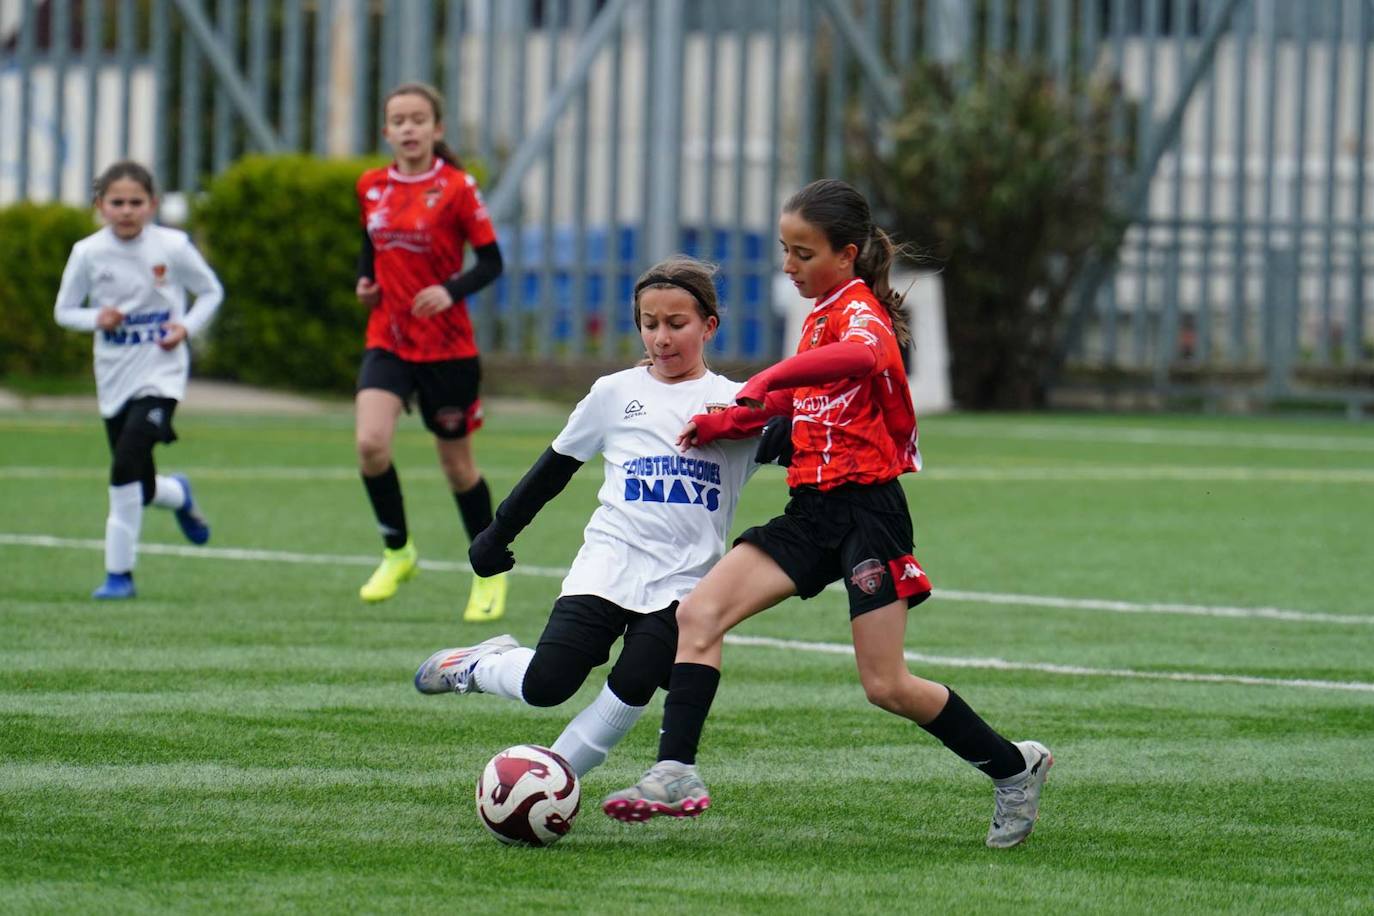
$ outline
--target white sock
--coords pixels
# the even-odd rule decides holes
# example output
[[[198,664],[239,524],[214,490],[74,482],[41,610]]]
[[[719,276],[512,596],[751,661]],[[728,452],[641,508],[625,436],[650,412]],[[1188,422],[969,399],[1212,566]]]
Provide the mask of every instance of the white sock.
[[[473,676],[480,691],[518,701],[524,702],[522,689],[523,681],[534,654],[534,649],[526,647],[519,647],[502,653],[490,655],[478,660]]]
[[[566,759],[580,777],[605,761],[609,752],[631,729],[647,707],[626,705],[606,684],[594,701],[581,711],[565,728],[551,748]]]
[[[106,525],[105,552],[105,563],[107,572],[123,573],[132,571],[136,561],[136,551],[140,533],[142,513],[142,485],[135,482],[118,486],[109,486],[109,512]]]
[[[161,508],[176,510],[180,509],[186,504],[188,495],[187,491],[180,481],[172,477],[158,474],[155,479],[156,485],[152,504]]]

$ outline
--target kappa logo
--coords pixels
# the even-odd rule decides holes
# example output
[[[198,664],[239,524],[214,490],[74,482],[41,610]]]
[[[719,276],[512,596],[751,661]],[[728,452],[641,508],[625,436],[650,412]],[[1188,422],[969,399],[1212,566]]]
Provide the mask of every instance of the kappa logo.
[[[381,190],[376,187],[372,187],[366,192],[365,196],[367,200],[375,202],[381,198],[382,194]]]
[[[874,557],[861,562],[853,568],[850,582],[866,594],[871,596],[877,592],[882,582],[885,571],[883,564]]]
[[[632,399],[626,406],[624,410],[624,417],[627,419],[643,416],[646,412],[644,405],[637,399]]]
[[[924,571],[913,561],[908,560],[903,563],[902,571],[900,577],[902,581],[913,579],[917,579],[924,575]]]

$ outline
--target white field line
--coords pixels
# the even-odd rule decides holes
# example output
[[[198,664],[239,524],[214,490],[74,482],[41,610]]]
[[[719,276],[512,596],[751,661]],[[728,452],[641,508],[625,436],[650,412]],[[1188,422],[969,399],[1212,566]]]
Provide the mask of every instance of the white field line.
[[[1337,484],[1374,484],[1374,468],[1256,468],[1240,466],[1115,465],[1055,465],[992,467],[962,466],[928,468],[920,473],[919,481],[1058,482],[1128,482],[1135,481]],[[258,466],[242,468],[182,467],[178,470],[196,479],[235,481],[358,481],[357,469],[344,466]],[[0,466],[0,480],[102,480],[108,477],[108,469],[97,467]],[[407,478],[437,479],[441,476],[438,468],[417,468],[407,471]],[[497,469],[486,476],[501,479],[518,477],[522,472]]]
[[[1374,452],[1374,436],[1320,436],[1165,429],[1144,427],[1108,428],[1086,425],[1020,423],[971,425],[948,423],[933,425],[932,436],[945,437],[1112,443],[1200,448],[1246,448],[1284,450],[1300,452]]]
[[[936,656],[907,651],[903,654],[909,661],[946,667],[1030,671],[1062,676],[1157,680],[1365,692],[1374,693],[1374,683],[1272,678],[1204,672],[1163,672],[1087,667],[986,658]],[[178,545],[150,544],[140,546],[145,553],[211,559],[370,567],[377,560],[371,556],[312,554],[246,549],[193,547]],[[1192,608],[1186,605],[1133,605],[1123,602],[1089,602],[1067,599],[938,590],[937,597],[954,600],[1023,603],[1038,606],[1060,606],[1136,613],[1179,612],[1152,608]],[[1360,616],[1322,615],[1273,609],[1209,608],[1198,607],[1198,611],[1217,610],[1216,616],[1368,624],[1374,621]],[[731,634],[726,637],[727,644],[830,654],[853,654],[851,645],[810,642]],[[103,550],[103,541],[94,539],[72,539],[35,535],[0,534],[0,545],[74,549]],[[560,578],[566,574],[566,569],[521,565],[515,570],[528,576]],[[462,563],[421,560],[421,567],[438,571],[468,572],[471,567]]]
[[[1042,663],[1009,661],[1004,659],[937,656],[905,650],[904,655],[908,661],[946,667],[1017,671],[1031,671],[1064,676],[1117,678],[1304,688],[1374,693],[1374,683],[1273,678],[1201,672],[1159,672],[1130,669],[1109,669]],[[732,634],[725,637],[727,643],[734,645],[775,648],[785,650],[853,656],[853,646],[845,644],[809,642]]]
[[[1159,614],[1363,626],[1374,626],[1374,615],[1348,615],[1267,607],[1216,606],[1161,602],[1136,602],[974,591],[937,588],[933,597],[949,601],[1132,614]],[[145,543],[138,546],[146,554],[191,558],[315,565],[370,567],[377,563],[376,555],[348,555],[305,553],[270,550]],[[104,550],[104,541],[97,539],[76,539],[33,534],[0,533],[0,546],[18,546],[63,549]],[[513,573],[536,577],[563,579],[568,568],[539,566],[519,563]],[[471,572],[470,565],[460,562],[421,559],[420,568],[442,572]],[[828,591],[843,592],[843,585],[833,582]]]

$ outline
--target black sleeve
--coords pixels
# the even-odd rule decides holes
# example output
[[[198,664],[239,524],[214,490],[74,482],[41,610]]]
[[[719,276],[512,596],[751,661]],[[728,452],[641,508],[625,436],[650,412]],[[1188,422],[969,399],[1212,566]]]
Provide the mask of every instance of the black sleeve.
[[[498,243],[493,242],[475,249],[476,263],[464,273],[451,277],[442,284],[455,303],[480,290],[499,277],[503,269],[503,260]]]
[[[374,257],[374,249],[368,233],[364,228],[362,232],[362,242],[357,261],[357,279],[367,278],[375,280]]]
[[[583,462],[556,452],[550,446],[539,458],[501,503],[495,512],[493,524],[508,545],[533,519],[544,506],[564,489]]]

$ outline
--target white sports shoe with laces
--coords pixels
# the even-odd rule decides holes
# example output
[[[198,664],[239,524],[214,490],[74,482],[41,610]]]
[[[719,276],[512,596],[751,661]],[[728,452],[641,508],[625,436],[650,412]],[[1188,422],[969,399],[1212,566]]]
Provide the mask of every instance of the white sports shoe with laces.
[[[1027,763],[1026,770],[1015,776],[995,781],[995,810],[985,844],[993,848],[1010,848],[1022,842],[1029,836],[1037,819],[1041,791],[1047,779],[1049,769],[1053,764],[1053,756],[1045,746],[1035,741],[1015,742]]]
[[[655,816],[694,817],[706,810],[711,803],[707,788],[697,772],[695,766],[674,761],[659,761],[651,767],[636,785],[610,794],[603,800],[602,809],[607,816],[629,823],[642,822]]]
[[[479,660],[489,655],[498,654],[520,647],[518,641],[508,634],[488,639],[474,646],[445,649],[431,655],[418,669],[414,678],[415,687],[419,692],[428,694],[481,692],[476,683],[473,673]]]

